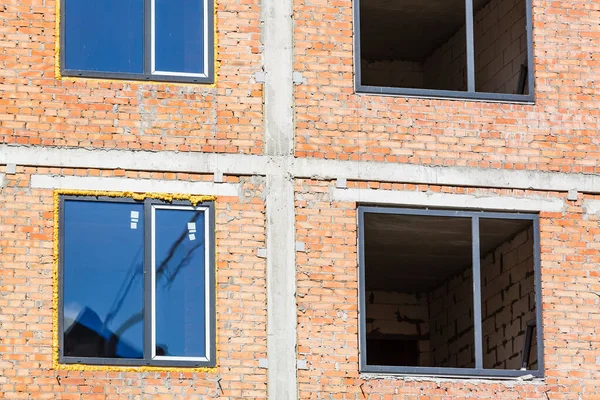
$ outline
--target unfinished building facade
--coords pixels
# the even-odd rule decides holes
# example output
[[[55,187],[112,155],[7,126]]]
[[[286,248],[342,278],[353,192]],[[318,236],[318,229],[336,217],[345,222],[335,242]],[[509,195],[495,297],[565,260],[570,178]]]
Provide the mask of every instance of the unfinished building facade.
[[[600,399],[600,193],[598,100],[600,6],[592,0],[550,2],[539,0],[105,0],[7,0],[0,10],[0,398],[79,399],[391,399]]]

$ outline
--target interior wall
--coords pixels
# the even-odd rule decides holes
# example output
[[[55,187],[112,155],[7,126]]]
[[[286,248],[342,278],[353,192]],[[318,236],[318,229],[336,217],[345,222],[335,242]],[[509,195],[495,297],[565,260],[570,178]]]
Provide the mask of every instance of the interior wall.
[[[429,347],[429,316],[428,293],[408,293],[377,291],[367,291],[366,316],[367,320],[366,329],[368,337],[372,335],[400,335],[411,336],[419,339],[419,366],[430,366]]]
[[[535,281],[533,251],[533,228],[529,228],[515,236],[512,240],[503,243],[492,252],[483,257],[481,262],[482,290],[482,304],[483,362],[485,368],[510,369],[517,369],[521,368],[522,353],[525,340],[527,322],[535,319]],[[537,368],[537,355],[536,342],[534,336],[529,361],[529,369]]]
[[[472,269],[470,265],[460,273],[453,276],[444,283],[432,291],[429,296],[430,312],[430,346],[433,365],[437,367],[455,367],[459,368],[474,367],[474,346],[473,303]]]
[[[423,63],[424,87],[428,89],[467,91],[466,52],[466,35],[464,26],[457,32],[450,39],[435,50],[427,57]]]
[[[371,61],[361,60],[361,80],[363,85],[394,87],[414,87],[419,88],[423,86],[423,65],[419,62],[415,62],[395,60]]]
[[[474,20],[474,41],[475,45],[476,89],[483,92],[516,93],[521,67],[527,60],[526,8],[524,0],[492,0],[476,14]]]
[[[503,243],[481,259],[483,358],[484,368],[509,369],[519,369],[525,340],[527,322],[535,318],[535,300],[533,262],[533,231],[531,227]],[[470,266],[430,293],[430,346],[433,365],[443,367],[474,367],[474,351],[472,271]],[[534,336],[530,356],[529,369],[537,367],[537,350]]]

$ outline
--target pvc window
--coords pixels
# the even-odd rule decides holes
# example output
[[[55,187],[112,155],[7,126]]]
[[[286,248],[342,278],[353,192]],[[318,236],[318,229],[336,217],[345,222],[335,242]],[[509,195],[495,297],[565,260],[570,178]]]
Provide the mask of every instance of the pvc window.
[[[514,102],[534,102],[532,27],[532,0],[461,0],[427,1],[401,0],[391,2],[379,0],[354,0],[355,80],[356,91],[362,93],[412,96],[419,97],[454,98]]]
[[[438,376],[515,378],[529,375],[543,377],[543,348],[542,341],[539,236],[539,218],[537,214],[407,209],[362,206],[358,210],[359,238],[359,298],[360,368],[362,372]]]
[[[150,200],[140,202],[124,199],[63,196],[60,203],[59,296],[59,361],[63,363],[106,365],[181,366],[198,367],[215,365],[214,258],[214,212],[212,203],[203,203],[195,207],[185,203],[171,204]]]
[[[61,0],[61,58],[62,74],[68,76],[163,81],[213,83],[213,0],[110,0],[98,1],[76,0]]]

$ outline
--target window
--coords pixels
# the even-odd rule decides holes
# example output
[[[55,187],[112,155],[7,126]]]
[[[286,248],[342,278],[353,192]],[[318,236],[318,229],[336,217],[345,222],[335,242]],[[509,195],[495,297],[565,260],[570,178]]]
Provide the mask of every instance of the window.
[[[184,82],[213,83],[213,0],[107,0],[99,1],[77,0],[61,0],[61,57],[62,75],[69,76]]]
[[[117,365],[184,366],[194,367],[215,365],[214,221],[213,203],[202,203],[195,207],[185,203],[168,204],[155,200],[136,201],[118,198],[94,198],[74,196],[62,196],[60,200],[59,249],[59,363]]]
[[[543,376],[539,239],[539,217],[535,214],[359,207],[360,345],[360,366],[362,372],[460,376],[513,377],[528,375]]]
[[[455,0],[433,1],[399,0],[395,1],[375,0],[354,0],[355,58],[355,84],[357,92],[380,94],[399,94],[409,96],[425,96],[443,98],[466,98],[499,101],[533,101],[533,87],[532,11],[531,0]]]

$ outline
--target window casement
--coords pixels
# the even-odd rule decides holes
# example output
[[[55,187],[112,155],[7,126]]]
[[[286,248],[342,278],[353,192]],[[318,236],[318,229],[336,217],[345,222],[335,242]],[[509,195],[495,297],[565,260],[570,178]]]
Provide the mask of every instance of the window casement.
[[[395,1],[375,0],[354,0],[354,14],[355,88],[358,93],[481,100],[508,102],[534,102],[534,96],[532,29],[532,0],[455,0],[431,1],[399,0]]]
[[[214,203],[208,201],[194,206],[184,201],[168,203],[152,199],[140,201],[124,198],[60,195],[59,220],[58,362],[66,364],[176,367],[215,367]]]
[[[543,377],[539,233],[539,218],[538,214],[396,208],[360,206],[358,210],[359,244],[359,302],[360,370],[364,373],[382,373],[415,375],[512,378],[530,375]]]
[[[203,83],[214,83],[214,66],[214,29],[213,0],[107,0],[99,1],[77,0],[61,0],[61,72],[63,76],[78,77],[109,78],[154,81]]]

